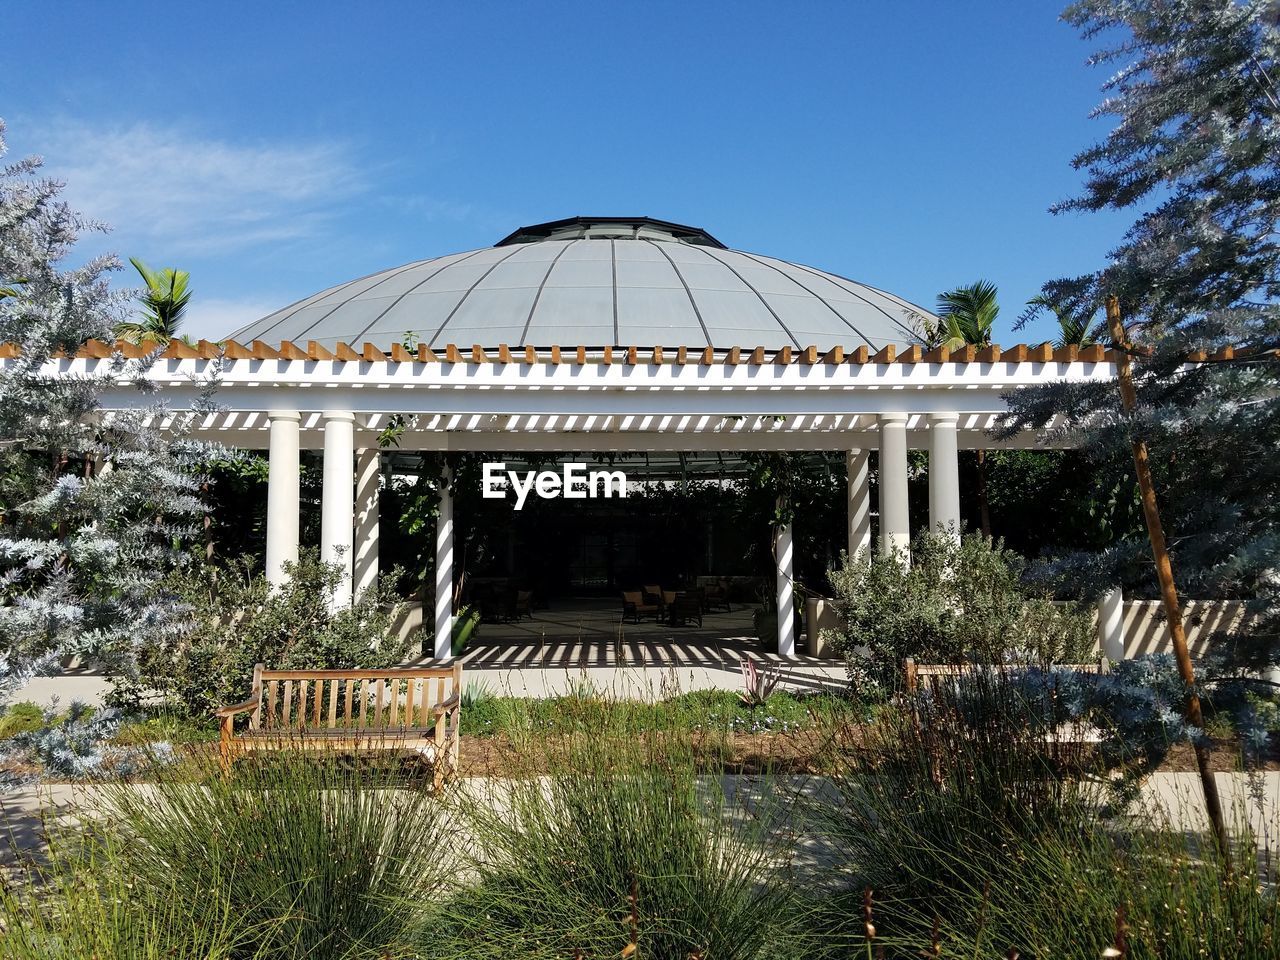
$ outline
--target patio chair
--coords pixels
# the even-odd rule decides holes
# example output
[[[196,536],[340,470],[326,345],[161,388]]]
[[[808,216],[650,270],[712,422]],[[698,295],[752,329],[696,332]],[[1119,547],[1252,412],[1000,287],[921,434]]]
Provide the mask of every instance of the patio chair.
[[[533,593],[532,590],[515,590],[514,611],[514,619],[519,619],[526,616],[533,620],[532,597]]]
[[[622,591],[623,613],[623,619],[629,616],[638,624],[642,616],[653,613],[655,620],[661,619],[662,607],[661,603],[651,603],[643,591]]]
[[[643,590],[644,598],[646,603],[655,603],[660,606],[664,606],[664,592],[661,586],[656,584],[643,585]]]
[[[723,607],[728,612],[732,611],[727,583],[721,579],[717,578],[709,582],[700,583],[703,595],[704,612],[709,612],[714,608]]]
[[[674,593],[673,598],[667,605],[666,609],[669,625],[673,627],[696,621],[700,628],[703,624],[703,609],[702,600],[698,593],[693,591]]]

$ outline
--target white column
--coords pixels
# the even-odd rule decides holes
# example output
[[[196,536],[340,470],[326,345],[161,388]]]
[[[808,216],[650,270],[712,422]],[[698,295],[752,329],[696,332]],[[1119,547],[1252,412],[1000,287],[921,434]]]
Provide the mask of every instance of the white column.
[[[958,415],[954,413],[939,413],[929,415],[929,489],[930,527],[936,533],[958,539],[961,525],[960,513],[957,428]]]
[[[880,450],[879,467],[880,551],[882,555],[897,554],[909,561],[910,534],[906,429],[907,415],[894,413],[879,415]]]
[[[353,571],[354,592],[357,597],[376,587],[379,571],[380,485],[380,450],[376,447],[359,450],[357,454],[355,540]]]
[[[860,554],[869,554],[871,547],[871,511],[869,477],[869,451],[853,449],[846,452],[848,516],[848,554],[851,559]]]
[[[295,411],[274,411],[269,413],[269,464],[267,502],[266,556],[265,561],[267,579],[274,589],[285,584],[284,564],[297,562],[299,539],[300,490],[299,413]]]
[[[346,412],[325,413],[321,529],[321,561],[338,565],[341,571],[330,604],[334,610],[350,604],[352,597],[354,503],[353,438],[354,416]]]
[[[796,629],[793,596],[793,577],[794,557],[792,524],[775,527],[776,586],[778,653],[785,657],[794,657],[796,653]],[[785,504],[784,498],[778,498],[779,509]]]
[[[1123,595],[1121,586],[1116,586],[1102,595],[1098,605],[1098,636],[1101,655],[1109,660],[1120,660],[1125,659],[1123,611]]]
[[[452,607],[454,539],[452,477],[451,471],[446,467],[442,475],[436,531],[435,582],[435,606],[434,617],[435,639],[434,656],[439,659],[449,658],[452,654],[453,611]]]

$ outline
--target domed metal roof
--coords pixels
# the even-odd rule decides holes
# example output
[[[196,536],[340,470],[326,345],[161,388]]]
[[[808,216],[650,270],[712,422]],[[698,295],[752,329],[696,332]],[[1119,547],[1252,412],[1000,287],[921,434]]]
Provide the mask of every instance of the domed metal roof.
[[[522,228],[492,247],[410,263],[332,287],[282,309],[229,335],[235,340],[389,344],[411,338],[434,349],[448,344],[496,346],[612,345],[711,347],[870,347],[917,342],[916,322],[930,312],[881,290],[803,265],[730,249],[701,229],[645,218],[574,218]]]

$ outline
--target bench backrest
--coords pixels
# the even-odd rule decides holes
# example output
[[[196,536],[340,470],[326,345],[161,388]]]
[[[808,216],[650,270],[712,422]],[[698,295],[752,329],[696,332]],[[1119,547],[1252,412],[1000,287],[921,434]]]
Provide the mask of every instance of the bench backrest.
[[[997,671],[1002,670],[1013,671],[1030,668],[1032,664],[919,664],[909,657],[904,665],[905,687],[908,692],[914,693],[922,683],[931,690],[937,690],[940,680],[957,678],[982,671]],[[1101,659],[1094,662],[1079,664],[1051,664],[1048,669],[1063,672],[1073,672],[1089,674],[1100,674],[1106,671],[1106,661]]]
[[[251,730],[364,730],[375,729],[402,730],[425,730],[435,725],[435,706],[462,692],[462,664],[460,660],[448,668],[398,668],[342,670],[266,670],[259,664],[254,673],[254,690],[259,704],[249,717]]]

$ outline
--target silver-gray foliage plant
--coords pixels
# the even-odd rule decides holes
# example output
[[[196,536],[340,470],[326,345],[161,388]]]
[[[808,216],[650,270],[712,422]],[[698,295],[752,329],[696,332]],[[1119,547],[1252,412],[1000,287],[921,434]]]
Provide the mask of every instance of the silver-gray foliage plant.
[[[161,586],[167,575],[191,562],[190,546],[201,534],[206,465],[220,450],[190,436],[195,421],[212,410],[217,369],[195,386],[199,399],[192,411],[171,412],[146,377],[158,354],[129,359],[116,352],[75,375],[67,375],[67,361],[89,338],[111,343],[115,325],[125,316],[132,292],[111,287],[109,275],[121,265],[113,255],[94,256],[74,266],[75,245],[83,232],[105,229],[72,210],[61,196],[62,184],[41,174],[41,160],[28,158],[0,167],[0,343],[17,345],[18,352],[0,362],[0,705],[13,685],[73,654],[90,655],[126,676],[136,671],[134,652],[142,641],[187,630],[186,608]],[[106,394],[129,402],[130,412],[110,417],[103,409]],[[5,155],[4,126],[0,121],[0,158]]]
[[[1059,308],[1096,329],[1106,297],[1118,297],[1130,335],[1142,350],[1133,359],[1139,406],[1133,414],[1123,414],[1114,382],[1058,383],[1012,395],[1009,433],[1030,427],[1072,432],[1093,456],[1132,477],[1131,439],[1143,438],[1150,453],[1179,588],[1188,597],[1247,599],[1256,618],[1245,642],[1217,643],[1219,676],[1256,677],[1280,662],[1280,469],[1280,364],[1273,353],[1280,343],[1280,4],[1269,0],[1080,0],[1063,15],[1087,39],[1105,44],[1089,61],[1113,70],[1094,115],[1113,122],[1108,136],[1076,155],[1072,164],[1086,175],[1083,193],[1054,207],[1055,212],[1129,210],[1136,219],[1097,272],[1046,283],[1044,293]],[[1040,572],[1089,594],[1121,581],[1133,593],[1156,594],[1146,534],[1137,531],[1098,553],[1063,553],[1050,559]],[[1194,351],[1214,352],[1233,347],[1235,358],[1188,367],[1184,361]]]

